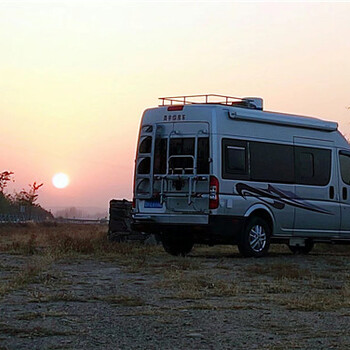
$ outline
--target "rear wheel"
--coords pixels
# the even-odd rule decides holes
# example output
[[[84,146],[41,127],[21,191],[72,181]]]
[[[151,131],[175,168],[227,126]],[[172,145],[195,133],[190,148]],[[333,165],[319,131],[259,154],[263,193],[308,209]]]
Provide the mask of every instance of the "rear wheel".
[[[242,232],[240,240],[238,244],[238,248],[240,252],[243,256],[250,257],[261,257],[267,254],[270,244],[271,229],[268,223],[263,219],[259,217],[252,217],[248,222],[243,232]]]
[[[297,245],[298,246],[292,246],[288,244],[288,246],[292,253],[295,254],[305,255],[309,253],[312,250],[314,246],[314,244],[313,240],[309,239],[305,240],[305,246],[301,246]]]
[[[192,249],[194,244],[192,239],[185,237],[187,238],[180,237],[182,238],[175,237],[168,235],[163,235],[161,239],[164,250],[168,253],[175,256],[185,256],[190,253]]]

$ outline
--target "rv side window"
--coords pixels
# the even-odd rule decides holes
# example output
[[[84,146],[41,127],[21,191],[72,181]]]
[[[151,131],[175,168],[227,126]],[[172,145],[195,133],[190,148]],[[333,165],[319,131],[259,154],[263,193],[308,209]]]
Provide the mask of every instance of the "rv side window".
[[[250,152],[251,179],[254,181],[265,181],[269,182],[292,183],[294,182],[294,163],[293,146],[277,144],[257,142],[249,142]]]
[[[165,174],[166,172],[167,143],[167,139],[163,138],[157,138],[155,143],[154,164],[154,174]]]
[[[314,157],[313,153],[305,151],[298,154],[297,150],[296,152],[296,169],[297,183],[302,183],[303,179],[310,179],[314,177],[315,173],[315,166]]]
[[[340,162],[341,176],[344,183],[350,185],[350,154],[341,152],[339,158],[340,156]]]
[[[313,148],[296,146],[295,149],[295,160],[296,182],[297,184],[314,185],[323,186],[328,184],[330,179],[331,169],[331,150]]]
[[[226,153],[227,151],[227,168],[229,172],[235,173],[239,173],[243,174],[246,173],[246,167],[245,158],[246,148],[244,147],[231,146],[227,146]]]
[[[248,159],[247,142],[245,141],[237,140],[223,139],[223,178],[230,179],[248,179]]]

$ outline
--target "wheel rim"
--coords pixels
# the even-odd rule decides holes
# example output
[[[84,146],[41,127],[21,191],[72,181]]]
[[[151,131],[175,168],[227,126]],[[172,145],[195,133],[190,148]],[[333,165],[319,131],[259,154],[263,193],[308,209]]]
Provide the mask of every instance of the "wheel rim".
[[[251,228],[251,229],[249,233],[249,242],[251,249],[255,252],[260,252],[265,248],[266,244],[266,233],[264,227],[260,225],[256,225]]]

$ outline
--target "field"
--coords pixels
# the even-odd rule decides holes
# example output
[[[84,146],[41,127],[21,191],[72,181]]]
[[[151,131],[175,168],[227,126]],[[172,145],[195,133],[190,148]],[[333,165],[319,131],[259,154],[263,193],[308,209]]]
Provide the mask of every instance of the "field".
[[[269,257],[260,259],[242,258],[235,247],[228,246],[206,247],[197,245],[189,257],[184,258],[168,256],[160,246],[119,243],[109,243],[106,239],[107,227],[87,225],[42,225],[29,224],[22,226],[0,226],[0,350],[13,349],[218,349],[350,349],[350,246],[317,245],[309,256],[292,255],[285,246],[272,246]]]

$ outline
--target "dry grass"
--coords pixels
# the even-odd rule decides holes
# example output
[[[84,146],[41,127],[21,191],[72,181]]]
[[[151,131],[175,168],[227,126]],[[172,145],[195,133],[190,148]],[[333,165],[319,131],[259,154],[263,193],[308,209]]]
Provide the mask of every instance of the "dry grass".
[[[153,261],[148,264],[149,267],[156,270],[160,269],[163,273],[165,271],[163,270],[170,271],[185,271],[190,270],[188,271],[198,270],[202,268],[203,266],[199,260],[195,258],[183,257],[178,257],[175,259],[167,255],[164,259],[163,256],[161,261]]]
[[[310,265],[306,262],[302,263],[308,266],[308,268],[302,267],[295,263],[286,262],[274,263],[267,262],[247,266],[245,270],[251,278],[258,278],[261,282],[259,287],[256,291],[260,298],[264,298],[268,301],[282,306],[289,310],[308,311],[331,311],[350,307],[350,283],[347,270],[339,270],[339,274],[332,273],[331,269],[324,270],[312,269]],[[251,281],[249,285],[254,286],[257,282]],[[263,277],[265,280],[261,281]]]
[[[16,317],[17,320],[22,320],[29,321],[39,319],[54,318],[59,317],[57,318],[68,316],[68,313],[66,312],[54,311],[48,311],[46,312],[26,312],[21,314]]]
[[[344,308],[350,308],[350,301],[349,297],[345,297],[342,293],[312,293],[312,295],[305,293],[307,294],[293,296],[287,299],[281,299],[280,304],[284,306],[289,310],[308,311],[332,311]]]
[[[141,298],[137,296],[129,295],[124,295],[114,294],[106,295],[80,296],[70,291],[59,291],[57,292],[51,293],[33,292],[30,301],[32,303],[53,303],[62,302],[66,303],[70,302],[75,303],[88,303],[101,301],[110,304],[114,306],[142,306],[147,303]],[[36,312],[35,316],[30,314],[21,317],[39,317]]]
[[[62,302],[88,302],[89,300],[85,298],[79,296],[69,291],[60,291],[53,293],[49,294],[39,293],[41,292],[33,293],[30,302],[34,303],[38,302],[39,303]]]
[[[128,256],[143,255],[151,252],[152,248],[148,246],[124,243],[113,243],[108,241],[107,236],[107,226],[101,225],[80,225],[60,224],[56,226],[48,226],[41,224],[30,223],[25,225],[8,225],[0,226],[0,251],[7,252],[12,254],[29,255],[50,255],[57,258],[73,256],[74,257],[83,255],[106,256],[113,255]]]
[[[343,308],[350,308],[350,284],[349,280],[342,285],[320,284],[318,285],[323,287],[323,289],[312,289],[312,292],[302,292],[300,291],[293,294],[280,300],[280,304],[285,306],[288,310],[311,311],[331,311]]]
[[[285,262],[277,263],[273,263],[266,261],[265,263],[261,263],[253,265],[247,266],[246,273],[251,276],[256,275],[266,275],[272,277],[276,279],[302,279],[310,277],[311,274],[309,270],[302,268],[297,265],[293,263]]]
[[[98,340],[103,317],[107,320],[105,327],[109,330],[108,320],[115,315],[123,327],[129,323],[153,328],[156,335],[173,327],[178,332],[184,331],[184,336],[192,331],[203,333],[212,326],[221,330],[222,336],[210,339],[212,344],[226,345],[216,339],[228,339],[230,323],[234,318],[232,330],[233,338],[239,333],[248,348],[258,339],[262,339],[258,346],[263,349],[279,349],[331,347],[342,348],[336,332],[347,340],[346,323],[350,308],[349,247],[327,246],[327,251],[323,246],[308,256],[294,256],[284,247],[273,247],[271,256],[263,259],[245,259],[240,257],[235,247],[227,246],[206,247],[199,246],[187,257],[173,257],[164,253],[161,247],[107,242],[107,227],[84,225],[62,225],[50,227],[32,224],[25,227],[0,227],[0,297],[5,296],[1,304],[7,321],[0,322],[0,338],[10,343],[16,338],[34,339],[33,344],[43,344],[51,340],[52,348],[71,348],[75,339],[86,339],[88,330]],[[55,336],[49,339],[35,339]]]
[[[169,271],[165,272],[164,279],[157,283],[156,287],[172,291],[170,295],[171,298],[180,299],[200,299],[208,297],[225,297],[236,296],[240,291],[240,287],[233,282],[218,278],[211,274],[199,273],[189,273],[185,271],[177,270]]]
[[[305,258],[301,257],[294,257],[287,252],[283,253],[285,247],[273,248],[272,259],[240,259],[236,253],[237,249],[230,246],[221,246],[213,248],[198,246],[190,257],[172,257],[164,253],[160,247],[153,247],[132,243],[112,243],[107,240],[107,227],[98,225],[64,225],[50,226],[34,224],[0,226],[0,251],[28,256],[31,261],[0,285],[0,297],[33,283],[54,288],[57,279],[62,280],[60,276],[53,276],[50,272],[50,265],[60,259],[82,259],[91,258],[117,262],[125,267],[128,272],[148,274],[156,277],[155,287],[163,291],[161,298],[181,299],[197,301],[201,299],[201,307],[210,309],[214,307],[208,301],[214,298],[235,300],[233,307],[241,307],[236,302],[241,301],[244,308],[256,297],[291,310],[311,311],[324,310],[334,310],[350,306],[350,282],[345,268],[348,264],[349,247],[328,247],[328,253],[320,255],[326,248],[322,245],[313,256]],[[145,301],[138,297],[122,295],[110,295],[98,297],[84,298],[67,291],[61,291],[45,295],[34,291],[31,302],[69,302],[102,301],[112,305],[139,306],[145,305]],[[313,263],[309,263],[311,258],[318,259]],[[335,250],[334,254],[329,252],[331,248]],[[323,266],[321,269],[314,266]]]
[[[37,337],[60,336],[64,336],[77,334],[70,331],[63,331],[57,330],[41,327],[23,328],[19,327],[13,327],[7,324],[4,324],[0,323],[0,333],[4,334],[5,335],[23,337]]]
[[[62,224],[54,226],[50,226],[39,224],[30,223],[22,225],[13,224],[5,225],[0,225],[0,252],[24,256],[31,256],[31,261],[18,272],[11,276],[7,282],[0,284],[0,297],[34,282],[36,282],[47,285],[53,282],[55,277],[43,272],[48,270],[53,262],[62,259],[94,257],[103,260],[110,260],[117,261],[130,269],[136,272],[145,267],[147,261],[146,257],[154,254],[154,247],[133,243],[112,243],[107,240],[107,227],[99,225],[74,225]],[[59,297],[64,300],[64,295]],[[69,299],[69,295],[65,296]]]
[[[35,257],[18,272],[13,275],[9,280],[4,283],[0,284],[0,297],[2,297],[8,293],[26,286],[27,285],[36,281],[41,272],[42,272],[49,266],[52,261],[49,257]]]
[[[296,286],[292,284],[290,280],[285,278],[282,278],[277,281],[273,280],[274,281],[264,281],[257,285],[257,288],[254,289],[254,292],[262,295],[269,294],[282,294],[289,293],[293,292],[296,288]]]
[[[111,304],[115,306],[128,306],[126,307],[135,306],[142,306],[146,304],[146,302],[141,298],[137,296],[127,295],[117,295],[111,294],[113,295],[106,295],[98,297],[95,297],[95,299]]]

